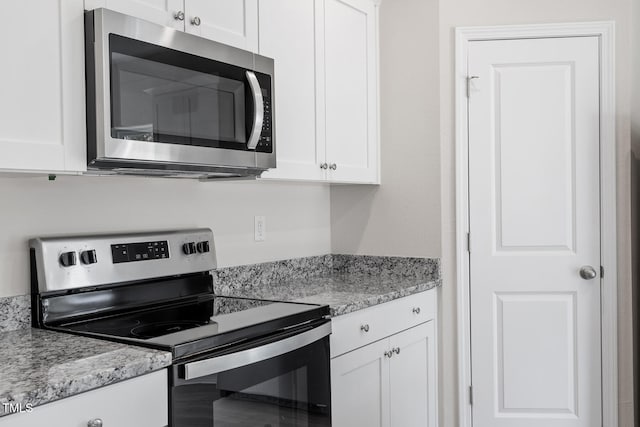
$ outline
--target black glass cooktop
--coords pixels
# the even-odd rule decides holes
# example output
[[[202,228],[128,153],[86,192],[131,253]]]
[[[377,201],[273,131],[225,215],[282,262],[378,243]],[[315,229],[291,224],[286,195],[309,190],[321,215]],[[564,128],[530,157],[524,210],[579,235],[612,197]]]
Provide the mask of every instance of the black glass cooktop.
[[[262,300],[204,295],[194,301],[151,308],[79,322],[59,325],[56,329],[87,335],[97,336],[123,342],[128,342],[172,351],[175,358],[214,349],[220,346],[266,335],[299,324],[321,318],[328,314],[328,307],[311,304]]]

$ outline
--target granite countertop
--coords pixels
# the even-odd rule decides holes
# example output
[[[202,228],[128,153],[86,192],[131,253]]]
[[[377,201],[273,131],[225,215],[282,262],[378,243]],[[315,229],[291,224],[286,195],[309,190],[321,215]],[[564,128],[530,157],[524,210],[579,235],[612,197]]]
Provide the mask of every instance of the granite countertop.
[[[426,280],[392,277],[394,276],[377,276],[362,274],[338,274],[325,278],[314,278],[305,284],[303,295],[295,297],[292,301],[320,304],[326,304],[330,306],[331,317],[342,315],[435,288],[441,285],[441,280]]]
[[[229,296],[239,296],[275,300],[282,300],[320,304],[326,304],[330,306],[330,313],[332,317],[342,315],[399,298],[432,289],[441,285],[441,279],[437,278],[427,278],[405,277],[390,272],[378,274],[358,273],[333,273],[325,276],[313,277],[282,282],[272,282],[265,286],[258,286],[236,292],[231,288],[222,289],[221,294]]]
[[[30,328],[26,328],[7,332],[0,333],[0,359],[3,363],[0,367],[0,416],[7,415],[8,403],[37,406],[86,391],[161,369],[170,365],[172,361],[171,353],[56,332]]]

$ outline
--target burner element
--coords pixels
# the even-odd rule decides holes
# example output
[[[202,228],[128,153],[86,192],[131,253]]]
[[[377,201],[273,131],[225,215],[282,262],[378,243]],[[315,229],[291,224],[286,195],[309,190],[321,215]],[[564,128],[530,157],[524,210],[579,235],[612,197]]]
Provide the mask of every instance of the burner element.
[[[191,321],[174,321],[170,322],[161,322],[148,324],[136,327],[131,330],[131,336],[138,338],[147,339],[165,335],[205,325],[205,322]]]

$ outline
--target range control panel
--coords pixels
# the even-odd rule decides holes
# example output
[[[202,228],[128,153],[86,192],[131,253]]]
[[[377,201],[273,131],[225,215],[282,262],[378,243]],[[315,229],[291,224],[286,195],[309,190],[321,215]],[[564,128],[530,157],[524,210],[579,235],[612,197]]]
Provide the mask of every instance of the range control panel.
[[[155,278],[210,271],[216,268],[216,257],[212,231],[208,228],[170,231],[124,234],[37,238],[30,241],[31,252],[37,268],[38,288],[40,292],[60,291],[79,288],[130,282]]]
[[[133,262],[169,258],[169,246],[167,240],[160,241],[137,243],[124,243],[111,245],[112,259],[114,264],[126,262]]]

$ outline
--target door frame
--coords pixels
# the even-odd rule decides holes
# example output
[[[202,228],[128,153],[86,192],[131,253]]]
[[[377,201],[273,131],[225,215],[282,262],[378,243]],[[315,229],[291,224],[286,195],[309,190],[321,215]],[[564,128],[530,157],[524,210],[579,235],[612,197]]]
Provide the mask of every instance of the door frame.
[[[471,352],[469,276],[469,259],[467,235],[469,230],[468,147],[468,119],[467,76],[469,43],[473,41],[514,39],[576,37],[593,36],[600,38],[600,169],[601,265],[606,269],[601,281],[602,410],[602,425],[608,427],[618,427],[617,269],[616,204],[615,63],[615,23],[602,22],[478,27],[456,27],[455,32],[455,163],[456,271],[458,354],[458,405],[459,427],[472,427],[471,384]]]

